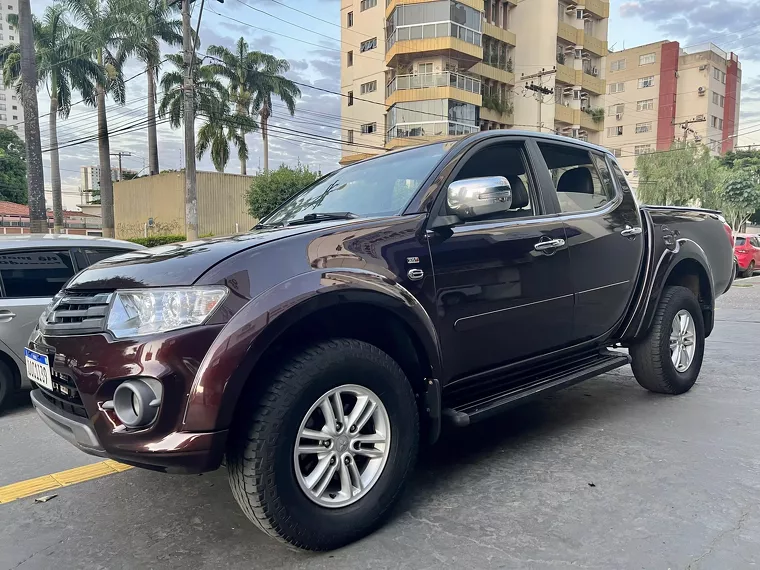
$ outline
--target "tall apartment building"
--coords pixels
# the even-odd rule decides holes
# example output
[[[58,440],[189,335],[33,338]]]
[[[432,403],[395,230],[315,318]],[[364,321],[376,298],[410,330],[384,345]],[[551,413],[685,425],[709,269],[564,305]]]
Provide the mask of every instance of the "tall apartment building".
[[[98,166],[82,166],[80,169],[80,191],[86,204],[90,203],[93,198],[93,191],[99,191],[101,188],[101,168]],[[112,166],[111,171],[111,179],[114,183],[120,180],[120,173],[118,168]],[[122,173],[125,178],[137,176],[138,171],[130,169],[123,168]]]
[[[9,128],[15,131],[24,140],[23,111],[20,100],[16,93],[15,88],[3,88],[2,71],[0,71],[0,129]],[[18,31],[15,27],[10,25],[7,20],[9,14],[18,14],[18,0],[0,0],[0,48],[19,42]]]
[[[675,141],[695,141],[707,145],[714,154],[724,153],[733,149],[738,132],[742,73],[738,56],[733,53],[729,54],[712,44],[685,49],[674,41],[662,41],[613,53],[608,56],[607,82],[608,87],[604,145],[612,149],[635,186],[637,182],[636,157],[641,154],[669,149]]]
[[[342,165],[395,148],[490,129],[512,127],[560,133],[601,143],[605,86],[604,76],[609,2],[599,0],[469,0],[367,0],[341,0],[342,45],[341,78],[342,105]],[[530,86],[551,92],[543,95]],[[529,78],[544,71],[541,77]]]

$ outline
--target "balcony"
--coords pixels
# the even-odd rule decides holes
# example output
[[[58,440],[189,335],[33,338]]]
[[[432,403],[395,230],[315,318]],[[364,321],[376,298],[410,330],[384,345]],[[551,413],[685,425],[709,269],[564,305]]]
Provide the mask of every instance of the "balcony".
[[[398,75],[391,80],[386,87],[386,105],[391,106],[397,103],[411,101],[445,99],[453,99],[478,106],[482,103],[481,92],[481,80],[458,73],[446,71],[437,73],[409,75]]]
[[[603,57],[608,56],[608,46],[607,41],[601,40],[589,34],[583,34],[583,30],[579,30],[579,41],[578,45],[582,45],[584,49],[598,56]]]
[[[479,131],[481,127],[474,125],[470,125],[454,122],[450,122],[443,121],[437,122],[414,124],[402,124],[391,128],[387,134],[387,141],[385,145],[386,150],[390,150],[402,147],[419,145],[429,142],[444,140],[449,140],[455,137],[467,135]]]
[[[386,10],[385,17],[388,18],[396,7],[402,4],[406,5],[411,4],[430,2],[432,0],[386,0]],[[483,0],[456,0],[459,2],[476,10],[481,11],[483,10]]]
[[[555,121],[566,123],[572,125],[577,124],[575,121],[575,110],[570,107],[557,103],[555,106]]]
[[[406,28],[397,28],[388,39],[388,47],[385,58],[386,67],[398,67],[420,57],[427,57],[439,55],[455,60],[467,68],[472,66],[483,58],[482,38],[477,33],[477,42],[475,43],[446,34],[428,38],[405,39],[402,34],[399,38],[398,33]],[[435,26],[450,26],[465,30],[456,24],[444,23]],[[453,28],[452,33],[457,30]]]
[[[483,22],[482,30],[484,35],[494,38],[507,44],[512,46],[516,46],[516,35],[512,32],[490,23],[486,21]]]
[[[479,116],[481,120],[489,121],[501,124],[514,124],[514,107],[512,101],[512,95],[511,92],[507,94],[506,99],[502,100],[495,96],[484,95],[483,99],[483,103],[480,109]]]
[[[495,81],[509,85],[515,85],[515,76],[513,72],[498,68],[483,61],[483,62],[478,63],[470,69],[472,73]]]
[[[581,128],[588,130],[595,131],[600,131],[604,128],[604,124],[603,115],[602,116],[602,120],[598,121],[598,122],[594,120],[594,115],[584,111],[578,109],[578,122],[573,124],[579,124]]]
[[[576,85],[576,71],[572,68],[559,62],[556,66],[556,81],[570,85]]]
[[[597,95],[602,95],[606,93],[606,83],[604,79],[585,72],[586,71],[576,71],[576,85],[580,85],[583,89],[588,91]]]
[[[581,8],[593,14],[599,18],[604,19],[609,18],[610,6],[609,2],[604,0],[578,0],[577,5],[579,9]]]
[[[574,45],[578,44],[578,32],[584,32],[565,22],[558,22],[558,29],[557,33],[558,37]]]

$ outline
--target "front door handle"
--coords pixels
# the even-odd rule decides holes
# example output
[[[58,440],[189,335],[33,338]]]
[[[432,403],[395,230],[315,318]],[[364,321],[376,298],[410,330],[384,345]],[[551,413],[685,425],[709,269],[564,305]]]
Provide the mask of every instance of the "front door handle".
[[[16,314],[10,311],[6,310],[0,310],[0,322],[10,322],[16,315]]]
[[[565,245],[565,239],[554,239],[552,240],[540,241],[533,246],[536,251],[544,251],[554,249],[561,247]]]
[[[621,235],[625,237],[634,237],[639,235],[643,232],[641,227],[633,227],[626,225],[625,229],[621,230]]]

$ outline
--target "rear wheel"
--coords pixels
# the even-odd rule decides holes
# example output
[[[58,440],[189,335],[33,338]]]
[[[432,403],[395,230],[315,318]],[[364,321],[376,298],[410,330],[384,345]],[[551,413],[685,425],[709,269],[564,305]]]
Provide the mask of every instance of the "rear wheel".
[[[249,409],[250,417],[241,418],[228,451],[229,477],[234,496],[249,519],[263,531],[298,547],[311,550],[326,550],[339,547],[364,536],[381,524],[398,498],[417,454],[419,431],[417,406],[410,384],[396,362],[376,347],[354,339],[336,339],[315,344],[289,359],[275,372],[267,389]]]
[[[705,337],[703,318],[699,304],[693,293],[687,288],[676,286],[666,288],[659,303],[651,329],[643,339],[631,347],[632,367],[635,377],[641,386],[653,392],[667,394],[681,394],[689,391],[696,381],[700,371],[703,357]]]
[[[751,261],[747,269],[744,273],[744,277],[752,277],[754,274],[755,268],[755,264],[754,260],[752,261]]]
[[[6,407],[14,393],[15,384],[14,377],[11,370],[4,362],[0,361],[0,412]]]

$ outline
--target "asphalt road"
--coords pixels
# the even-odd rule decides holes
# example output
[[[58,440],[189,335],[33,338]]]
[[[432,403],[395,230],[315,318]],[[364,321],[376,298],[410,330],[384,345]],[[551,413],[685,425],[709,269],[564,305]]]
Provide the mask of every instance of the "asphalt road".
[[[627,367],[517,409],[504,417],[451,434],[421,459],[409,489],[390,522],[374,535],[339,551],[313,555],[288,549],[253,529],[233,502],[224,471],[198,476],[171,476],[134,469],[55,490],[57,498],[37,505],[31,497],[0,505],[0,569],[94,568],[103,569],[233,568],[398,569],[454,568],[747,569],[760,562],[760,381],[756,370],[760,332],[760,277],[742,281],[718,302],[716,330],[708,342],[703,372],[696,387],[684,397],[653,396],[637,386]],[[26,403],[0,417],[0,486],[98,461],[78,452],[46,429]]]

